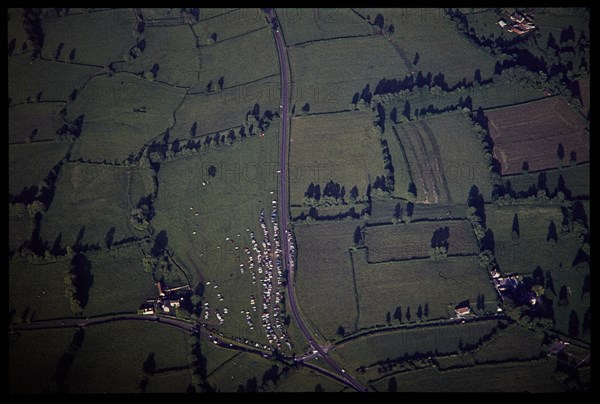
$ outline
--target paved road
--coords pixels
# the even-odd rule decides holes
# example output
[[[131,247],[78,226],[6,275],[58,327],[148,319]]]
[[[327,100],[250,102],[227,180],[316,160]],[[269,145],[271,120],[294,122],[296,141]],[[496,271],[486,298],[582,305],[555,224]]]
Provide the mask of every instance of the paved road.
[[[280,220],[282,239],[282,250],[285,255],[284,262],[288,269],[287,294],[293,316],[301,331],[313,347],[330,366],[344,378],[347,383],[360,392],[364,392],[368,390],[341,368],[334,360],[329,357],[325,351],[316,341],[310,331],[306,326],[299,312],[294,291],[294,275],[291,271],[290,267],[291,257],[287,238],[288,224],[288,212],[287,163],[289,144],[288,137],[289,133],[289,119],[288,115],[289,107],[289,92],[290,74],[286,54],[286,50],[281,30],[281,26],[278,29],[273,31],[277,48],[279,60],[281,83],[281,126],[279,192]],[[271,22],[276,16],[273,9],[269,9],[268,16]]]

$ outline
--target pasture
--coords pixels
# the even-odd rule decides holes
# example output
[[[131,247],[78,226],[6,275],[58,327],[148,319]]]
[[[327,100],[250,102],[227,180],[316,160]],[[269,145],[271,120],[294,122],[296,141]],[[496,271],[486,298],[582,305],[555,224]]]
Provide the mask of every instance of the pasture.
[[[49,243],[57,243],[62,247],[75,245],[78,241],[81,245],[94,244],[104,247],[107,234],[114,227],[113,241],[118,241],[131,236],[141,237],[145,233],[134,229],[130,221],[131,211],[142,197],[146,197],[153,192],[154,186],[150,169],[70,163],[63,166],[58,178],[53,202],[43,217],[41,224],[41,238]]]
[[[411,322],[454,317],[454,307],[459,303],[468,299],[472,306],[479,296],[483,294],[487,310],[495,311],[496,301],[496,292],[490,283],[489,275],[479,265],[478,256],[462,257],[450,257],[444,260],[434,261],[427,259],[369,264],[364,249],[352,254],[358,299],[359,315],[358,328],[365,328],[385,324],[387,312],[390,312],[392,325],[398,322],[393,316],[397,308],[401,306],[402,322],[408,322],[409,312]],[[423,310],[422,318],[418,318],[417,314],[419,305]]]
[[[60,119],[59,114],[61,109],[66,105],[61,102],[40,102],[38,103],[30,103],[12,106],[8,110],[9,138],[9,144],[20,143],[30,141],[36,141],[51,140],[57,137],[57,133],[61,128],[63,124]]]
[[[240,8],[229,10],[220,10],[217,14],[204,9],[200,9],[200,21],[192,26],[192,28],[201,46],[209,46],[214,43],[213,34],[216,34],[216,42],[221,42],[232,39],[263,28],[268,25],[266,15],[263,11],[258,8]]]
[[[542,345],[542,336],[523,327],[515,325],[509,325],[508,328],[499,333],[490,341],[472,353],[471,354],[476,364],[494,363],[508,361],[521,361],[537,359],[544,355]]]
[[[184,100],[186,90],[157,82],[152,82],[130,73],[118,73],[112,76],[97,76],[87,83],[73,103],[69,105],[67,119],[73,120],[82,115],[84,116],[81,137],[74,147],[72,159],[80,159],[98,161],[120,162],[137,153],[146,143],[164,133],[175,124],[174,113]]]
[[[470,188],[476,184],[487,201],[491,197],[492,185],[490,181],[488,168],[483,156],[482,147],[476,138],[471,125],[465,116],[458,112],[397,125],[391,129],[397,131],[397,138],[406,152],[412,178],[416,186],[417,202],[428,204],[440,203],[445,204],[461,204],[466,202]]]
[[[40,331],[27,331],[9,335],[8,364],[8,372],[9,394],[40,394],[52,391],[53,377],[57,372],[60,359],[69,346],[76,331],[72,329],[51,329]]]
[[[367,36],[373,34],[373,28],[351,9],[343,9],[337,8],[333,9],[323,8],[308,9],[306,8],[284,8],[275,10],[287,45],[292,47],[301,43],[358,36]]]
[[[328,181],[334,181],[345,188],[345,199],[348,200],[351,189],[356,186],[358,190],[358,198],[365,197],[369,184],[373,183],[376,177],[384,174],[383,160],[377,132],[373,127],[371,114],[365,111],[336,114],[305,116],[294,118],[291,125],[289,178],[290,188],[290,204],[300,205],[310,184],[320,185],[322,194]],[[348,145],[342,148],[340,144]]]
[[[379,81],[385,77],[404,77],[408,72],[401,59],[396,53],[391,43],[379,36],[370,36],[366,37],[349,37],[341,39],[322,41],[300,45],[290,48],[287,52],[290,63],[292,81],[291,94],[291,105],[295,107],[295,112],[299,113],[305,104],[309,104],[309,113],[320,113],[347,110],[350,106],[355,93],[360,93],[368,85],[372,93]]]
[[[176,328],[156,323],[138,322],[116,322],[96,325],[86,328],[84,341],[81,348],[76,355],[67,376],[66,383],[69,387],[68,392],[76,394],[95,393],[128,393],[140,391],[139,384],[142,379],[141,371],[150,354],[154,354],[154,359],[157,369],[180,366],[189,366],[192,360],[187,332]]]
[[[316,329],[318,334],[329,341],[340,337],[337,333],[338,327],[342,326],[348,335],[357,329],[357,305],[350,254],[348,250],[353,242],[353,234],[358,224],[354,222],[334,223],[303,225],[296,225],[294,229],[297,245],[298,257],[297,255],[296,290],[298,304],[308,324]]]
[[[554,359],[549,358],[538,361],[519,363],[510,363],[487,365],[450,370],[442,372],[431,367],[394,375],[389,378],[383,379],[371,384],[376,391],[388,391],[389,379],[395,378],[397,386],[397,391],[408,392],[488,392],[539,393],[562,392],[566,391],[566,386],[561,385],[554,375],[554,370],[556,366]]]
[[[275,365],[272,361],[256,355],[244,352],[241,352],[210,374],[206,382],[218,392],[262,391],[263,377],[266,372],[270,370],[273,365],[278,366],[280,373],[282,365],[280,364]]]
[[[558,150],[560,144],[564,150],[563,165],[569,164],[571,153],[576,153],[576,162],[584,162],[589,161],[589,151],[590,135],[584,128],[587,122],[571,108],[563,98],[559,97],[550,98],[521,105],[484,111],[489,121],[489,131],[494,144],[494,156],[501,164],[501,173],[505,175],[518,173],[526,166],[529,173],[556,167],[559,161]]]
[[[461,221],[441,221],[412,223],[404,225],[394,225],[370,226],[366,228],[364,242],[368,249],[368,257],[369,263],[375,263],[387,261],[409,260],[413,258],[424,258],[429,257],[429,251],[434,241],[434,233],[440,229],[448,229],[449,236],[443,238],[448,244],[447,252],[449,256],[456,255],[474,255],[479,253],[479,248],[469,221],[463,220]]]

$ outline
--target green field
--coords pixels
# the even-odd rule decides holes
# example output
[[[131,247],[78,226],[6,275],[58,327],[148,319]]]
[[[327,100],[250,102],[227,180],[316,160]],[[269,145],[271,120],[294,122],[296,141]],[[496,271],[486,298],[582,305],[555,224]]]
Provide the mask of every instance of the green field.
[[[29,313],[35,312],[32,320],[45,320],[73,316],[69,304],[69,298],[65,296],[66,285],[63,280],[69,269],[69,261],[61,261],[49,264],[35,265],[21,258],[15,258],[10,262],[9,269],[9,312],[14,309],[15,313],[13,318],[15,322],[20,322],[25,310],[29,308]]]
[[[284,8],[276,10],[277,15],[288,46],[293,46],[300,43],[322,40],[333,39],[355,36],[366,36],[372,34],[373,31],[369,24],[362,19],[350,9],[342,9],[338,8],[334,9],[320,8],[316,9],[298,8]]]
[[[418,354],[430,355],[437,354],[446,354],[458,352],[460,346],[478,344],[480,340],[494,334],[498,321],[491,320],[471,323],[417,328],[411,329],[403,329],[382,333],[374,334],[337,345],[335,351],[348,365],[352,369],[356,369],[362,366],[370,366],[381,361],[400,359],[405,355],[410,356]]]
[[[559,263],[563,270],[570,268],[579,248],[580,243],[576,238],[569,235],[560,234],[560,227],[563,218],[559,206],[514,205],[498,207],[494,205],[488,205],[485,210],[487,226],[493,233],[495,248],[495,256],[500,269],[506,273],[530,274],[539,266],[545,271],[559,269]],[[559,233],[556,246],[549,245],[546,240],[551,220],[555,225]],[[517,214],[520,236],[517,245],[512,240],[512,226],[515,213]]]
[[[24,188],[33,186],[38,188],[41,181],[47,177],[55,165],[56,165],[65,157],[71,145],[65,142],[42,142],[38,143],[9,145],[9,194],[15,196],[19,195]]]
[[[25,241],[30,239],[34,226],[25,209],[23,215],[19,216],[15,215],[9,213],[9,220],[8,218],[9,226],[9,254],[15,252]]]
[[[189,274],[193,289],[199,282],[211,282],[204,292],[204,302],[210,303],[211,313],[218,309],[222,314],[225,307],[229,309],[225,322],[219,329],[228,335],[246,338],[264,343],[265,335],[260,323],[260,312],[252,312],[255,329],[250,330],[241,311],[250,309],[250,296],[261,296],[260,281],[253,285],[250,270],[241,275],[239,265],[247,260],[244,247],[252,248],[248,230],[254,232],[258,243],[263,242],[259,219],[261,209],[265,209],[265,217],[268,222],[273,200],[277,198],[276,189],[277,152],[278,140],[274,130],[264,137],[254,137],[242,143],[208,149],[198,154],[179,158],[163,163],[158,174],[159,187],[158,196],[155,202],[156,215],[152,223],[157,232],[165,230],[168,240],[168,247]],[[207,175],[210,166],[216,167],[215,177]],[[215,317],[211,315],[209,323],[217,322]],[[223,295],[224,301],[219,301],[218,292]]]
[[[267,23],[264,12],[257,8],[241,8],[227,11],[223,9],[217,10],[214,13],[207,9],[200,10],[200,21],[192,27],[198,39],[199,44],[203,46],[215,43],[211,37],[213,33],[217,33],[217,43],[234,38],[265,27]]]
[[[568,192],[572,198],[589,196],[590,190],[590,165],[586,163],[572,167],[568,166],[560,169],[552,170],[548,170],[540,173],[522,174],[502,177],[506,188],[509,188],[507,183],[510,182],[510,188],[516,192],[516,196],[524,195],[536,194],[540,187],[548,189],[552,193],[559,190],[568,197]],[[564,183],[563,187],[559,187],[560,176]]]
[[[137,73],[148,72],[152,70],[154,64],[158,64],[155,80],[177,86],[189,87],[198,83],[198,73],[201,63],[194,34],[187,25],[176,25],[178,26],[150,27],[145,30],[143,35],[147,45],[143,53],[135,59],[115,66],[116,70]]]
[[[274,388],[274,391],[287,393],[300,392],[315,392],[318,386],[320,386],[324,392],[340,392],[347,388],[347,387],[332,379],[305,367],[301,367],[297,369],[291,369],[286,373],[282,375]]]
[[[184,369],[185,370],[171,371],[164,373],[159,373],[150,377],[146,389],[146,393],[185,393],[187,389],[191,384],[192,380],[191,379],[190,370]]]
[[[196,124],[196,137],[221,131],[226,136],[229,129],[234,129],[238,138],[239,129],[242,125],[248,112],[253,110],[255,104],[259,105],[261,116],[268,110],[274,113],[278,110],[280,95],[280,81],[278,77],[269,77],[254,82],[230,87],[225,83],[224,90],[208,93],[190,93],[175,113],[175,123],[172,130],[172,139],[188,139],[193,137],[190,132],[193,125]],[[255,127],[253,133],[257,133],[259,129]]]
[[[448,229],[449,237],[445,240],[449,243],[447,252],[448,256],[457,255],[473,255],[479,253],[479,247],[470,224],[467,220],[461,221],[442,221],[413,223],[402,225],[369,226],[365,231],[364,242],[368,249],[368,257],[369,263],[375,263],[394,260],[409,260],[413,258],[428,258],[434,233],[440,229]]]
[[[355,229],[358,224],[352,222],[303,225],[297,225],[294,230],[297,242],[298,253],[296,279],[296,285],[298,305],[309,324],[316,328],[318,334],[329,340],[340,338],[337,334],[338,327],[342,326],[347,334],[355,332],[357,324],[356,297],[349,250]]]
[[[210,374],[206,382],[218,392],[237,392],[241,384],[245,389],[250,390],[246,388],[252,385],[254,380],[255,391],[262,391],[262,381],[264,373],[270,369],[275,363],[269,360],[253,354],[242,352],[241,353],[218,369]],[[280,372],[282,369],[282,365],[277,363]]]
[[[484,295],[487,310],[495,310],[496,300],[496,293],[490,283],[489,275],[479,267],[477,256],[467,257],[452,257],[439,261],[432,261],[428,259],[413,260],[402,262],[392,262],[373,264],[367,264],[365,250],[361,250],[353,254],[353,260],[359,304],[359,328],[385,324],[387,311],[393,316],[398,305],[402,307],[402,321],[407,322],[406,312],[410,307],[411,321],[454,317],[453,307],[466,299],[473,305],[479,295]],[[422,319],[417,318],[417,311],[420,304],[425,311],[425,305],[428,305],[428,316],[423,315]],[[397,324],[397,320],[392,318],[392,324]]]
[[[41,237],[51,245],[55,240],[60,239],[62,247],[74,245],[79,234],[82,233],[81,244],[97,244],[101,247],[105,247],[105,239],[110,229],[114,227],[114,241],[133,236],[142,237],[144,233],[134,229],[130,221],[131,210],[135,208],[140,198],[145,197],[153,192],[153,183],[150,169],[145,169],[99,165],[75,164],[64,165],[58,178],[54,199],[41,224]]]
[[[355,111],[333,114],[299,117],[292,120],[291,132],[289,180],[290,184],[290,204],[300,205],[310,184],[320,185],[321,193],[325,190],[325,185],[332,180],[345,188],[345,200],[348,200],[351,189],[356,185],[359,199],[366,195],[368,185],[374,182],[376,177],[384,174],[383,160],[377,132],[372,125],[372,118],[370,112]],[[340,144],[347,144],[342,149]]]
[[[112,62],[123,60],[131,48],[136,45],[134,33],[136,22],[132,9],[110,9],[105,11],[70,15],[60,17],[43,19],[43,26],[45,37],[42,55],[49,59],[53,59],[60,43],[64,43],[64,47],[58,60],[62,62],[68,61],[71,50],[75,49],[74,57],[72,62],[103,66],[107,66]],[[101,31],[104,35],[98,35]]]
[[[52,391],[52,377],[57,373],[59,360],[71,343],[75,330],[71,329],[51,329],[40,331],[27,331],[9,335],[9,394],[40,394]]]
[[[425,203],[465,203],[472,185],[477,185],[486,200],[491,198],[492,185],[489,178],[489,171],[483,156],[482,147],[476,138],[471,124],[461,112],[459,112],[397,125],[398,138],[407,155],[411,174],[417,189],[417,201]]]
[[[39,102],[37,103],[30,103],[12,106],[8,111],[9,117],[9,143],[19,143],[31,140],[37,141],[54,139],[57,137],[56,132],[61,129],[63,124],[59,117],[59,112],[64,107],[64,103],[60,102]]]
[[[158,369],[179,366],[189,366],[191,359],[187,332],[161,324],[141,322],[121,322],[97,325],[86,328],[83,345],[76,355],[67,377],[68,392],[76,394],[89,393],[124,393],[139,392],[139,384],[142,379],[141,374],[143,364],[152,352]],[[124,362],[129,365],[123,367]]]
[[[91,265],[91,272],[93,276],[93,284],[89,293],[89,302],[82,313],[87,316],[91,316],[123,312],[135,312],[146,299],[155,297],[158,293],[151,274],[144,271],[142,264],[143,255],[139,247],[134,245],[115,249],[109,252],[94,253],[87,255]]]
[[[526,360],[539,358],[543,351],[541,346],[542,340],[541,336],[522,327],[514,325],[510,326],[499,334],[491,341],[471,354],[477,364],[483,364],[489,362],[499,362],[515,360]]]
[[[397,383],[397,391],[404,392],[498,392],[504,393],[513,392],[546,393],[567,391],[565,387],[558,382],[554,375],[555,362],[552,358],[534,362],[498,364],[494,365],[485,365],[441,372],[434,368],[429,368],[393,375]],[[385,378],[373,383],[373,388],[379,391],[388,391],[389,379]]]
[[[136,155],[146,142],[162,134],[175,123],[174,113],[184,100],[186,90],[157,82],[152,82],[129,73],[119,73],[112,76],[98,76],[88,82],[74,102],[68,108],[68,119],[73,120],[84,114],[82,134],[74,149],[72,158],[96,161],[122,162],[131,154]],[[135,110],[146,107],[146,112],[137,112]]]
[[[444,74],[446,82],[451,86],[465,77],[467,81],[472,81],[475,71],[479,69],[483,79],[491,77],[493,73],[496,60],[486,52],[472,44],[460,34],[448,17],[439,9],[362,9],[356,10],[365,17],[369,15],[373,23],[377,14],[382,14],[384,19],[384,27],[394,25],[394,33],[389,36],[410,69],[415,72],[420,70],[424,73],[431,72],[434,76],[440,72]],[[420,58],[415,66],[414,62],[416,52]]]
[[[213,45],[201,48],[200,54],[201,62],[199,74],[199,88],[204,90],[209,81],[213,81],[214,87],[218,88],[217,84],[220,77],[224,78],[225,88],[248,83],[270,76],[277,75],[279,71],[277,53],[271,31],[265,21],[264,28],[224,41],[218,41]]]
[[[355,93],[359,93],[369,84],[371,93],[382,78],[403,77],[408,72],[390,42],[379,36],[370,36],[339,39],[305,44],[288,49],[288,57],[290,62],[292,79],[291,105],[295,105],[295,112],[299,113],[302,107],[308,102],[310,109],[309,113],[319,113],[345,110],[349,108]]]

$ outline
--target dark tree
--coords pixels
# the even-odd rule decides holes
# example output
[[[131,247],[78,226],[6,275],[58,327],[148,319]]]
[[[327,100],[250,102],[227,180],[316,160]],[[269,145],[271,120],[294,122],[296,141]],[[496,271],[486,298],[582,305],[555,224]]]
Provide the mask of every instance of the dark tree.
[[[388,384],[388,392],[397,392],[397,382],[395,377],[393,377],[389,379]]]
[[[271,368],[264,372],[262,380],[262,385],[264,385],[270,381],[271,381],[275,384],[276,384],[279,378],[279,368],[277,365],[273,365]]]
[[[256,392],[257,390],[257,381],[256,377],[254,377],[252,378],[247,380],[246,385],[246,392]]]
[[[310,107],[309,103],[305,103],[301,110],[302,112],[306,114],[310,111]]]
[[[575,310],[572,310],[569,317],[569,330],[568,332],[570,337],[578,337],[579,335],[579,323],[580,323],[578,315]]]
[[[224,76],[221,76],[218,81],[218,83],[220,90],[223,90],[224,86]]]
[[[577,156],[575,151],[571,151],[570,156],[570,162],[571,164],[575,164],[577,161]]]
[[[538,174],[538,189],[541,190],[546,190],[547,186],[547,175],[545,171],[543,171]]]
[[[320,200],[321,196],[321,192],[320,185],[318,184],[316,184],[314,188],[314,198],[318,201]]]
[[[354,244],[356,245],[360,245],[362,242],[362,236],[361,227],[359,226],[357,226],[354,233]]]
[[[583,298],[586,293],[590,293],[591,289],[591,285],[590,276],[591,275],[587,274],[584,279],[583,284],[581,296],[583,300]]]
[[[337,334],[342,337],[345,335],[345,330],[343,326],[341,325],[340,325],[337,330]]]
[[[395,207],[394,216],[394,218],[398,219],[398,220],[402,218],[403,210],[403,209],[400,203],[398,202]]]
[[[582,327],[582,332],[584,332],[591,329],[591,323],[590,312],[590,308],[588,307],[584,314],[583,318]]]
[[[421,320],[423,315],[423,310],[421,305],[419,305],[417,311],[417,318],[418,316],[419,320]]]
[[[520,236],[520,231],[518,218],[518,214],[516,212],[513,217],[512,230],[513,238],[513,242],[515,237],[516,236],[517,241]]]
[[[395,123],[397,123],[397,109],[398,108],[394,107],[393,108],[390,112],[390,120],[391,120]]]
[[[561,142],[560,144],[559,142],[557,150],[557,155],[559,159],[559,160],[563,160],[565,151],[564,152],[564,148]]]
[[[399,320],[397,321],[402,322],[402,310],[401,306],[397,306],[394,313],[394,319]]]
[[[152,375],[155,373],[157,366],[155,359],[155,352],[150,352],[146,360],[143,364],[143,371],[145,374]]]
[[[321,384],[317,384],[315,387],[314,391],[317,393],[320,393],[325,392],[325,391]]]
[[[532,276],[532,284],[535,285],[542,285],[542,287],[545,283],[545,280],[544,273],[541,267],[537,266],[535,270],[533,271]]]
[[[529,165],[527,161],[524,161],[522,164],[522,171],[525,171],[523,172],[528,173],[529,169]]]
[[[414,203],[412,202],[408,202],[406,208],[406,213],[408,217],[412,217],[414,209]]]
[[[387,29],[387,30],[389,34],[393,34],[395,30],[395,28],[393,24],[390,24]]]
[[[382,30],[384,26],[384,18],[382,14],[377,14],[374,21],[374,24]]]
[[[568,300],[568,291],[566,285],[564,285],[560,288],[559,295],[559,305],[568,305],[569,301]]]
[[[16,38],[14,38],[9,42],[8,47],[8,56],[11,56],[14,51],[16,44]]]
[[[425,317],[428,317],[429,313],[429,308],[428,303],[425,303],[424,307],[424,311],[423,313]]]
[[[164,250],[167,246],[168,242],[168,238],[167,233],[165,230],[161,230],[157,235],[153,246],[151,250],[151,254],[155,257],[163,256],[162,255]]]
[[[115,227],[111,227],[107,233],[105,237],[105,241],[107,248],[109,248],[110,249],[113,243],[115,231],[116,231]]]
[[[410,119],[411,107],[409,102],[408,99],[405,103],[403,111],[403,115],[406,116],[407,119]]]
[[[213,32],[211,35],[211,39],[215,42],[217,41],[218,37],[216,32]]]
[[[406,314],[405,316],[408,322],[409,320],[409,323],[411,319],[411,315],[410,306],[407,306]]]
[[[414,65],[416,66],[418,63],[420,59],[420,56],[418,52],[416,52],[414,57],[413,64]]]
[[[474,81],[480,84],[482,80],[481,73],[480,69],[477,69],[474,74]]]
[[[208,168],[207,172],[209,176],[214,177],[216,176],[217,168],[213,165],[212,165]]]
[[[581,201],[578,200],[573,203],[573,220],[578,222],[582,224],[587,230],[588,228],[588,220],[584,205]]]
[[[89,292],[93,284],[94,277],[91,272],[91,263],[85,256],[83,253],[77,253],[73,258],[70,265],[70,271],[72,279],[72,285],[74,288],[74,298],[78,301],[81,308],[85,308],[89,299]]]
[[[391,324],[391,314],[389,310],[386,315],[386,322],[389,324],[387,325]]]
[[[555,225],[553,221],[550,221],[549,227],[548,228],[548,232],[546,240],[547,242],[551,240],[553,240],[555,243],[557,240],[557,230]]]
[[[556,295],[555,287],[554,284],[553,279],[551,275],[551,271],[546,271],[546,280],[544,285],[545,289],[549,290]]]

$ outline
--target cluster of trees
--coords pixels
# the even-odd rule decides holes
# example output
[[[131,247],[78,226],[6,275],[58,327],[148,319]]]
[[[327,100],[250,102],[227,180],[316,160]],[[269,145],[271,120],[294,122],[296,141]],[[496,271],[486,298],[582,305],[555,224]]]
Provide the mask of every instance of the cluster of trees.
[[[136,206],[136,208],[132,209],[131,214],[130,220],[133,226],[138,230],[142,231],[146,230],[150,226],[150,222],[155,215],[155,211],[153,206],[153,202],[152,193],[144,197],[141,197]]]
[[[45,41],[45,34],[42,27],[41,19],[42,9],[38,8],[25,8],[23,13],[22,24],[28,40],[32,46],[33,50],[31,58],[33,60],[41,56],[41,52]]]
[[[369,205],[357,213],[355,207],[351,207],[345,212],[340,213],[333,215],[320,215],[317,208],[313,206],[308,211],[308,213],[303,212],[299,215],[291,219],[294,221],[305,221],[308,223],[315,221],[340,220],[360,219],[361,217],[365,218],[369,217],[371,211]]]
[[[406,311],[403,318],[403,313],[402,306],[397,306],[395,309],[392,317],[391,311],[388,311],[386,315],[386,323],[391,326],[392,322],[392,318],[396,320],[401,324],[405,318],[407,322],[411,322],[412,316],[410,306],[407,306]],[[427,302],[423,305],[419,304],[416,313],[416,315],[420,321],[425,317],[427,318],[429,315],[429,306]]]
[[[64,280],[67,286],[65,292],[66,296],[70,299],[70,307],[73,313],[80,314],[87,304],[89,297],[89,291],[93,283],[94,277],[91,271],[91,263],[84,254],[80,252],[74,255],[70,264],[69,270]]]
[[[303,205],[315,207],[321,206],[344,205],[348,204],[345,198],[346,196],[346,190],[344,186],[332,180],[325,184],[322,193],[320,184],[310,183],[304,195]],[[357,186],[354,186],[350,191],[348,198],[350,203],[359,202],[358,198],[359,194]]]
[[[449,231],[449,227],[445,226],[447,227],[436,229],[434,232],[431,241],[431,247],[429,253],[430,259],[435,260],[441,260],[447,258],[447,253],[449,245],[448,240],[450,234]]]

